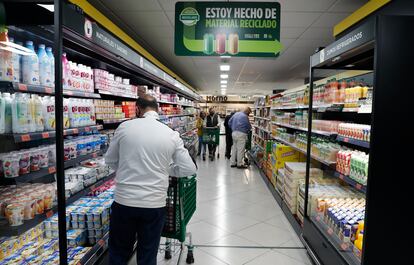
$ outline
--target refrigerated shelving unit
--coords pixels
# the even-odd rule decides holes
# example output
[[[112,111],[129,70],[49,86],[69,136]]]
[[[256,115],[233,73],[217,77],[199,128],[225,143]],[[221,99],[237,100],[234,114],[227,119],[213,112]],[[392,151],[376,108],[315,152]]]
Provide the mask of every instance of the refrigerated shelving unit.
[[[132,84],[150,87],[159,86],[162,93],[176,94],[194,103],[199,100],[199,95],[153,64],[107,30],[79,7],[64,1],[41,1],[5,1],[0,4],[7,14],[6,23],[9,29],[9,35],[20,41],[33,40],[36,46],[40,43],[53,47],[55,58],[55,74],[56,88],[37,85],[30,85],[16,82],[0,81],[0,92],[16,93],[16,92],[55,96],[56,116],[56,130],[32,133],[0,135],[1,143],[0,152],[7,152],[44,144],[56,144],[56,164],[51,164],[46,168],[11,179],[1,178],[0,185],[9,185],[15,183],[38,182],[47,183],[57,181],[57,203],[43,214],[36,215],[34,219],[25,221],[22,225],[13,227],[5,223],[3,218],[0,223],[0,236],[18,236],[39,224],[57,212],[59,219],[59,264],[67,264],[66,206],[80,199],[108,181],[114,178],[116,173],[112,172],[95,183],[65,199],[64,170],[78,165],[83,161],[100,156],[106,152],[106,148],[65,162],[63,156],[63,141],[65,136],[77,135],[85,133],[98,132],[104,129],[114,129],[121,123],[132,118],[100,120],[94,125],[67,129],[63,129],[63,97],[123,101],[136,101],[138,94],[118,93],[97,89],[92,93],[68,90],[62,90],[62,60],[62,52],[66,52],[71,60],[96,68],[103,69],[120,76],[130,79]],[[108,246],[108,232],[101,239],[97,241],[77,264],[95,264],[106,250]],[[169,102],[159,102],[163,104],[180,105],[185,112],[181,114],[168,115],[162,116],[163,119],[174,118],[182,118],[194,116],[195,112],[187,109],[195,107],[196,104],[189,104]],[[120,49],[114,48],[98,39],[90,38],[85,35],[85,23],[91,26],[94,32],[98,32],[115,43]],[[184,143],[192,155],[196,154],[197,136],[195,141],[190,137],[194,131],[194,125],[189,123],[188,130],[181,134],[189,139]],[[37,3],[54,5],[54,13],[40,7]],[[33,16],[34,11],[37,15]]]

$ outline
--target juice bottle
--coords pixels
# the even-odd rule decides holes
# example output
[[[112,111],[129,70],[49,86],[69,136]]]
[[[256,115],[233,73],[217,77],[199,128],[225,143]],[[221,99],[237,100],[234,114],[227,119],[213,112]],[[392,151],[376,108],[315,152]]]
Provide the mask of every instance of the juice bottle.
[[[12,102],[12,121],[13,133],[26,133],[29,131],[28,124],[29,119],[28,116],[28,103],[24,96],[20,93],[16,93],[15,98]]]
[[[34,85],[38,85],[40,84],[39,79],[39,60],[37,55],[34,50],[33,42],[31,41],[27,41],[26,44],[26,48],[30,49],[32,52],[32,54],[23,56],[22,61],[22,67],[23,83]]]
[[[51,47],[47,47],[46,49],[46,53],[48,57],[49,61],[50,69],[50,84],[53,88],[55,84],[55,62],[53,52]]]
[[[0,80],[9,81],[13,81],[13,69],[12,56],[12,52],[2,49],[0,49]],[[0,28],[0,41],[5,42],[9,42],[8,34],[8,30],[6,28],[2,28],[1,30]]]
[[[21,55],[15,52],[12,53],[12,58],[13,76],[13,82],[20,82],[21,77],[20,72],[20,65]],[[13,38],[9,38],[10,42],[14,42],[14,40]]]

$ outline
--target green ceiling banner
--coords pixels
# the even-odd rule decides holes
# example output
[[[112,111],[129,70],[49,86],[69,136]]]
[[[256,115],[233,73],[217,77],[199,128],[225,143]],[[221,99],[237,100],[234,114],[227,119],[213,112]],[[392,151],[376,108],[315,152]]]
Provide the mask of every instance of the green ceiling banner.
[[[225,55],[245,57],[277,57],[282,49],[282,45],[280,42],[280,4],[277,2],[177,2],[175,8],[175,54],[179,56],[221,56]]]

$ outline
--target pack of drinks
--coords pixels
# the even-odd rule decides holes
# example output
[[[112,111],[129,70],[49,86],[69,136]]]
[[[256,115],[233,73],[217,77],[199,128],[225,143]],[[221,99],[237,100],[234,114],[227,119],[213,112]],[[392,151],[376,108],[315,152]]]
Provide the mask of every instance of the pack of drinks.
[[[338,134],[344,137],[346,137],[358,140],[369,142],[370,140],[370,134],[371,126],[369,125],[362,124],[344,123],[340,123],[338,126]]]
[[[52,96],[46,96],[42,97],[35,94],[17,93],[13,94],[5,93],[0,93],[0,134],[9,133],[27,133],[49,131],[55,130],[55,98]],[[93,100],[87,99],[65,98],[63,102],[64,106],[63,113],[65,129],[91,125],[95,124],[95,110],[93,104]]]
[[[363,152],[358,151],[354,150],[340,150],[337,155],[336,166],[336,170],[341,174],[349,176],[356,181],[361,184],[366,185],[367,181],[368,173],[368,169],[369,155]]]
[[[24,47],[22,42],[15,42],[13,38],[8,38],[8,29],[3,29],[0,33],[0,42],[8,48],[6,49],[0,49],[0,80],[7,81],[20,82],[31,85],[41,85],[50,87],[54,87],[54,56],[51,47],[46,47],[44,43],[38,45],[37,53],[35,52],[35,48],[33,41],[27,40]]]
[[[365,199],[361,198],[319,198],[317,204],[317,210],[325,223],[333,230],[332,234],[336,235],[341,239],[343,243],[349,243],[349,248],[355,248],[354,252],[359,254],[362,250],[362,246],[364,230],[365,204]]]
[[[78,64],[67,59],[67,54],[63,52],[62,57],[62,81],[63,89],[68,90],[73,90],[86,92],[93,93],[94,91],[94,80],[93,71],[91,67],[82,64]]]

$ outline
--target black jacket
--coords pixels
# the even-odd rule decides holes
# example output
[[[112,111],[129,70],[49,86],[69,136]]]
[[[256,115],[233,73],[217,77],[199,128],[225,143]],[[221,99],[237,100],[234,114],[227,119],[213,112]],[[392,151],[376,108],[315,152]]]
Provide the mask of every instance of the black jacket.
[[[206,127],[216,127],[218,124],[218,114],[216,113],[212,116],[209,114],[206,118]]]

